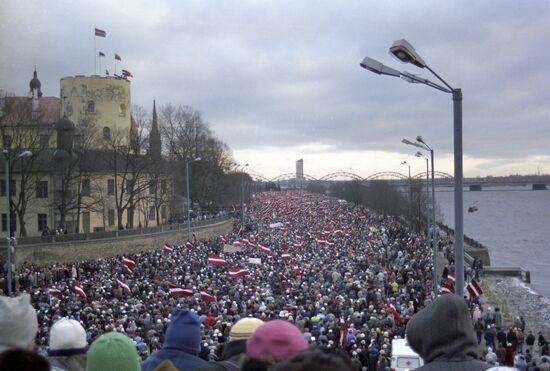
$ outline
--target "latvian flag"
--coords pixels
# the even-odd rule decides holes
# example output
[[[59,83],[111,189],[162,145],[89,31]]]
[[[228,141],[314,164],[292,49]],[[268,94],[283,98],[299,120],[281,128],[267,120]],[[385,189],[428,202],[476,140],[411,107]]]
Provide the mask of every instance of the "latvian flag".
[[[240,278],[249,275],[249,271],[248,269],[238,268],[229,268],[229,273],[230,277],[235,278]]]
[[[286,252],[283,252],[281,255],[281,257],[285,260],[291,260],[292,258],[290,254]]]
[[[295,242],[293,245],[293,246],[298,248],[301,247],[302,247],[302,243],[298,242]]]
[[[449,280],[449,281],[442,283],[440,289],[440,294],[455,294],[455,288],[453,282]]]
[[[232,245],[235,247],[241,247],[242,245],[240,241],[233,241]]]
[[[85,299],[87,298],[87,296],[82,287],[80,283],[76,282],[74,286],[74,290],[77,296],[78,296]]]
[[[193,248],[195,247],[193,243],[191,241],[187,241],[185,245],[187,248]]]
[[[281,273],[277,273],[277,275],[280,281],[286,281],[287,279],[288,278]]]
[[[292,264],[291,267],[296,275],[301,275],[302,273],[302,271],[297,264]]]
[[[337,229],[333,231],[333,234],[337,235],[341,235],[340,236],[345,234],[343,230],[339,229]]]
[[[288,244],[284,243],[285,244],[281,244],[280,248],[284,250],[287,250],[289,248]]]
[[[128,265],[124,264],[123,265],[123,271],[128,274],[133,275],[134,272],[133,271]]]
[[[95,36],[97,36],[105,38],[106,36],[106,31],[96,28],[95,29]]]
[[[225,258],[224,258],[221,256],[214,254],[208,254],[208,264],[217,265],[224,265],[226,262]]]
[[[186,297],[193,296],[194,294],[193,290],[191,289],[178,286],[174,287],[169,287],[169,292],[171,297]]]
[[[302,236],[297,234],[296,233],[295,238],[298,242],[299,241],[302,239]]]
[[[49,295],[55,297],[62,298],[62,296],[63,296],[61,291],[55,288],[49,288],[48,291]]]
[[[470,279],[472,280],[467,284],[466,289],[466,290],[469,295],[471,299],[475,299],[483,294],[483,292],[481,288],[477,282],[474,279]]]
[[[122,263],[127,266],[131,268],[132,269],[134,268],[136,264],[135,261],[125,257],[122,258]]]
[[[226,244],[228,240],[227,237],[226,237],[222,235],[218,236],[219,243],[220,242],[221,242],[225,244],[225,242]]]
[[[262,243],[258,243],[258,246],[259,250],[260,250],[268,254],[272,253],[271,252],[271,250],[263,244]]]
[[[334,242],[327,240],[326,243],[328,246],[334,246]]]
[[[119,288],[122,287],[127,294],[131,294],[131,291],[128,285],[122,281],[118,279],[116,279],[117,284]]]
[[[166,243],[165,243],[163,249],[165,249],[163,250],[167,252],[171,252],[173,251],[173,247],[170,245]]]
[[[212,295],[208,293],[204,290],[200,290],[201,299],[208,302],[216,301],[216,298]]]
[[[319,235],[318,235],[315,241],[319,244],[323,244],[326,243],[326,240],[322,237]]]

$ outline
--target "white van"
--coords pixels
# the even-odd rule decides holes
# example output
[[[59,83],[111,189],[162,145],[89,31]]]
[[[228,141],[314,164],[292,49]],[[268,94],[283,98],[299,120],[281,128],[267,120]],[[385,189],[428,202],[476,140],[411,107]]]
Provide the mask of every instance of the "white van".
[[[423,361],[421,357],[415,352],[410,348],[405,339],[393,339],[392,342],[391,365],[390,371],[406,371],[413,370],[424,365]]]

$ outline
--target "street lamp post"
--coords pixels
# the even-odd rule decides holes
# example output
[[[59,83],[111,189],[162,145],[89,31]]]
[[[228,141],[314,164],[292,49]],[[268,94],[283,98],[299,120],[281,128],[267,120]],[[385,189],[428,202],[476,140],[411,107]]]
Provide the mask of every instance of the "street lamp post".
[[[403,78],[405,81],[413,83],[421,83],[446,93],[452,94],[453,104],[453,125],[454,147],[454,195],[455,223],[454,234],[456,295],[462,297],[464,293],[464,256],[463,207],[463,154],[462,131],[462,93],[461,89],[452,87],[427,65],[412,46],[412,45],[405,40],[397,40],[390,48],[390,53],[403,63],[410,63],[415,65],[420,68],[426,68],[445,86],[442,86],[429,80],[404,71],[402,72],[386,66],[379,62],[366,56],[360,64],[362,67],[372,72],[382,75],[386,75]]]
[[[425,156],[419,151],[414,155],[417,157],[425,158],[426,162],[426,204],[429,205],[430,200],[429,191],[429,158]],[[430,212],[429,207],[427,207],[426,215],[427,217],[427,224],[426,228],[427,232],[426,236],[430,236]],[[437,276],[437,271],[436,274]]]
[[[191,160],[187,157],[185,158],[186,172],[186,184],[187,206],[187,218],[188,240],[191,240],[191,209],[190,205],[191,201],[190,196],[190,189],[189,184],[190,180],[189,173],[189,163],[192,162],[200,161],[202,159],[199,157]]]
[[[249,165],[248,163],[244,165],[241,170],[241,223],[243,234],[244,232],[244,176],[245,170]]]
[[[404,165],[408,166],[408,176],[409,196],[409,213],[411,218],[413,217],[412,212],[412,192],[411,173],[411,169],[410,164],[407,163],[407,161],[402,161],[401,164]]]
[[[11,225],[11,204],[10,181],[9,150],[4,148],[3,152],[4,158],[5,179],[5,183],[6,209],[6,229],[7,233],[6,240],[6,247],[7,283],[7,290],[8,296],[12,296],[12,247],[13,241]],[[15,157],[15,159],[26,158],[32,156],[32,152],[25,150]]]

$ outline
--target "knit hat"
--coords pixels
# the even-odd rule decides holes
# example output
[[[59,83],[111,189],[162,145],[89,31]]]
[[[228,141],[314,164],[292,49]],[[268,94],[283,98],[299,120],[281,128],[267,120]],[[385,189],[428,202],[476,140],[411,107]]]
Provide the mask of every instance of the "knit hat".
[[[110,332],[102,335],[96,340],[92,344],[87,354],[86,371],[141,371],[139,358],[133,341],[125,335],[117,332]]]
[[[230,336],[230,341],[245,339],[248,339],[253,332],[260,326],[265,323],[261,320],[256,318],[243,318],[237,322],[231,328],[229,336]]]
[[[181,350],[187,353],[195,355],[200,352],[201,332],[199,317],[193,312],[192,312],[187,309],[177,309],[172,312],[170,319],[170,323],[166,331],[165,338],[163,345],[163,349],[170,349]]]
[[[4,296],[0,296],[0,352],[12,348],[27,348],[28,344],[33,340],[37,333],[38,328],[38,324],[36,312],[30,303],[30,295],[25,293],[13,298]]]
[[[247,354],[250,358],[262,361],[275,360],[282,360],[287,359],[300,352],[307,349],[308,345],[303,335],[297,327],[285,320],[274,320],[265,323],[257,328],[248,339],[246,343],[247,349]]]
[[[50,331],[50,336],[48,354],[51,356],[66,356],[85,353],[88,347],[85,330],[79,322],[72,319],[62,318],[54,323]]]

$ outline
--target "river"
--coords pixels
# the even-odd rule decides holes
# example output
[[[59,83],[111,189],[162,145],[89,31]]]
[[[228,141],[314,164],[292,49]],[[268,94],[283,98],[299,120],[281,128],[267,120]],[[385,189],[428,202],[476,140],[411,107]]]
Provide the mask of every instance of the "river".
[[[464,233],[487,246],[489,250],[492,266],[519,266],[531,272],[531,286],[533,290],[550,299],[550,190],[540,191],[532,191],[530,186],[526,187],[488,187],[476,192],[465,189],[464,194]],[[445,223],[453,229],[454,223],[454,194],[452,188],[436,188],[436,200]],[[478,211],[472,213],[467,212],[468,206],[477,205]]]

